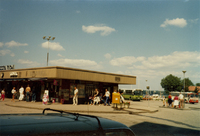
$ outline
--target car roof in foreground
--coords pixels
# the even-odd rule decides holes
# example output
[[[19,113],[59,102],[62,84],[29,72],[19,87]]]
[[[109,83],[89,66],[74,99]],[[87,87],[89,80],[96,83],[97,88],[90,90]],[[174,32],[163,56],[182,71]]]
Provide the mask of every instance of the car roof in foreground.
[[[105,130],[103,131],[114,129],[129,129],[127,126],[121,123],[110,120],[103,118],[99,118],[98,116],[98,121],[96,118],[85,116],[81,116],[81,114],[76,114],[76,116],[68,114],[49,113],[47,114],[4,114],[0,115],[0,127],[1,129],[0,134],[3,135],[26,135],[49,134],[57,133],[76,132],[90,131]]]

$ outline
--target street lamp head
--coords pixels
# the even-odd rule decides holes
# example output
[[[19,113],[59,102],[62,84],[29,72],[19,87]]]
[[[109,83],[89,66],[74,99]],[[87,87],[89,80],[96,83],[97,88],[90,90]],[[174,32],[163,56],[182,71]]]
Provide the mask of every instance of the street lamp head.
[[[50,39],[51,38],[47,38],[48,42]]]
[[[186,71],[181,71],[184,73],[186,73]]]
[[[45,37],[47,36],[43,36],[43,39],[47,38]]]
[[[47,36],[50,38],[51,38],[51,36]]]
[[[54,40],[56,38],[54,37],[51,39]]]

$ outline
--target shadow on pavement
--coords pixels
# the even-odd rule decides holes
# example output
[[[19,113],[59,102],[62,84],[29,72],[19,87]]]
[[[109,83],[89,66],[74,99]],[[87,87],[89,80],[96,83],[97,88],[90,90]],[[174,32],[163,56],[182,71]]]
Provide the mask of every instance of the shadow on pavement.
[[[177,127],[160,124],[157,124],[148,122],[144,122],[139,124],[138,124],[130,127],[137,136],[198,136],[200,135],[200,131],[196,130],[189,129]]]

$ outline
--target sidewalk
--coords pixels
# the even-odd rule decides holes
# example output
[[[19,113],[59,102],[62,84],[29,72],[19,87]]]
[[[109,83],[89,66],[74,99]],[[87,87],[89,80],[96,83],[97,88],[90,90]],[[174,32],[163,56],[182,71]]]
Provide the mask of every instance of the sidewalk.
[[[16,99],[15,98],[15,102],[11,102],[11,99],[7,98],[2,102],[2,101],[0,102],[1,104],[5,104],[7,106],[22,108],[33,109],[44,110],[42,109],[49,108],[58,110],[62,110],[67,112],[84,113],[95,113],[114,114],[130,114],[149,113],[153,113],[158,111],[158,108],[157,108],[142,106],[138,103],[139,104],[132,102],[131,103],[129,108],[119,109],[113,108],[112,106],[96,105],[90,105],[82,104],[78,105],[66,104],[54,103],[46,105],[43,105],[42,102],[33,102],[19,101]]]

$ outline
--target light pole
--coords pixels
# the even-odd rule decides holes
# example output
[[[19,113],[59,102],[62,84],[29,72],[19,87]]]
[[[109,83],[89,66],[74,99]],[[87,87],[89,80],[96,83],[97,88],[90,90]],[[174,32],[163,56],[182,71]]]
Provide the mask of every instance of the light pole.
[[[43,39],[48,41],[48,46],[47,59],[47,65],[48,67],[49,54],[49,40],[54,40],[56,38],[54,37],[50,38],[52,37],[50,36],[49,35],[47,39],[46,36],[43,36]]]
[[[184,76],[184,93],[185,91],[185,75],[186,71],[182,71]],[[185,106],[185,97],[183,103],[183,109]]]
[[[185,91],[185,75],[186,71],[182,71],[184,76],[184,93]]]

